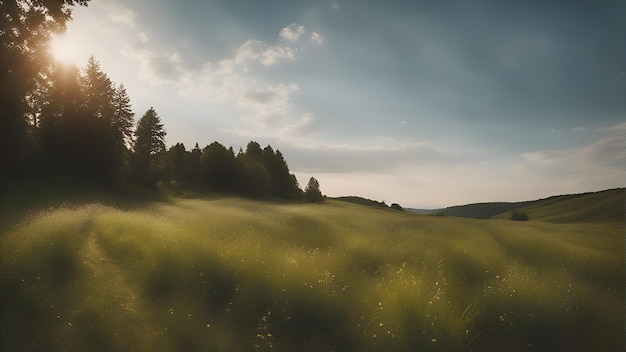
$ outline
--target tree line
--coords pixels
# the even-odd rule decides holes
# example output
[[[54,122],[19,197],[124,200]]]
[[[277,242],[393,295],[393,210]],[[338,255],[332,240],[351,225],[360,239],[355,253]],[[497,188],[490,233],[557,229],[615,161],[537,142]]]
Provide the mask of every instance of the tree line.
[[[63,29],[71,14],[70,7],[75,4],[86,5],[88,1],[44,1],[33,4],[19,0],[15,2],[0,2],[0,10],[6,14],[0,24],[0,36],[3,46],[0,56],[0,117],[1,126],[0,162],[5,170],[0,177],[0,181],[8,181],[31,174],[41,175],[70,173],[99,184],[108,185],[129,182],[153,188],[159,183],[182,187],[240,194],[253,197],[273,196],[285,199],[302,199],[316,203],[323,199],[317,179],[311,178],[304,191],[299,186],[297,179],[290,171],[282,153],[269,145],[263,148],[255,141],[248,142],[245,150],[240,148],[237,153],[215,141],[201,149],[196,142],[194,149],[188,150],[180,142],[167,149],[165,144],[166,130],[155,108],[148,109],[135,124],[131,101],[123,84],[115,84],[102,69],[93,55],[82,70],[55,62],[47,51],[49,33]]]

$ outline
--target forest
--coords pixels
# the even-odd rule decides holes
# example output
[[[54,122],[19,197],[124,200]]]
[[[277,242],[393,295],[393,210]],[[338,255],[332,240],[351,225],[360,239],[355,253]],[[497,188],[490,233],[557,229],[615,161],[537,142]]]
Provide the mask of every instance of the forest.
[[[28,5],[24,2],[1,2],[3,21],[0,25],[0,36],[2,43],[0,82],[1,88],[0,162],[4,170],[0,180],[5,183],[31,176],[45,178],[49,176],[70,175],[100,186],[113,187],[129,183],[154,189],[159,184],[178,188],[229,193],[257,198],[270,196],[290,200],[304,200],[317,203],[323,199],[317,180],[312,177],[303,192],[296,178],[290,171],[282,153],[268,145],[263,148],[255,141],[249,142],[244,151],[241,147],[237,152],[215,141],[201,149],[197,143],[190,151],[181,143],[166,148],[166,129],[154,107],[149,109],[136,121],[130,98],[123,84],[113,82],[93,55],[83,68],[68,66],[55,61],[47,50],[51,33],[62,31],[71,16],[71,5],[87,5],[87,1],[63,1],[43,1]]]

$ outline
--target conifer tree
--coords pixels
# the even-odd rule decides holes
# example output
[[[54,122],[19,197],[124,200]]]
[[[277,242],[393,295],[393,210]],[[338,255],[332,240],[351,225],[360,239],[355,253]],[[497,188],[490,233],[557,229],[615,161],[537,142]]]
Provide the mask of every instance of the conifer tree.
[[[113,112],[112,123],[114,128],[121,138],[124,147],[129,148],[132,146],[133,138],[134,113],[126,90],[122,83],[115,88],[113,95]]]
[[[304,194],[304,198],[306,202],[313,203],[319,203],[323,201],[323,196],[321,192],[319,182],[313,177],[311,177],[305,189]]]
[[[160,118],[152,106],[139,120],[134,134],[136,138],[134,145],[134,153],[132,161],[133,173],[136,181],[147,186],[154,186],[156,182],[153,165],[152,161],[156,155],[165,151],[165,140],[166,132]]]

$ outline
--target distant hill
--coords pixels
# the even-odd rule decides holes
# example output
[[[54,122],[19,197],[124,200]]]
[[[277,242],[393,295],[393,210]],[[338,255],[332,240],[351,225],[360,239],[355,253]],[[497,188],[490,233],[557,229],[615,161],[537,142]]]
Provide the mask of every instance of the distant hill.
[[[403,210],[400,206],[393,203],[391,207],[383,201],[379,202],[379,201],[369,199],[357,196],[342,196],[340,197],[336,197],[330,198],[340,201],[352,203],[367,206],[383,208],[387,209],[392,208],[398,210]]]
[[[517,212],[527,214],[531,220],[564,223],[593,222],[624,222],[626,211],[626,189],[620,188],[590,193],[586,193],[574,195],[552,197],[542,200],[535,201],[515,209]],[[496,216],[498,218],[503,218],[508,219],[511,215],[508,213],[503,213]]]
[[[626,194],[624,188],[577,194],[553,196],[548,198],[531,201],[517,202],[506,202],[480,203],[449,207],[435,213],[439,215],[484,219],[494,218],[509,219],[512,211],[527,214],[531,220],[554,222],[623,222],[625,217],[625,210]]]
[[[405,208],[406,211],[411,213],[423,215],[432,215],[440,212],[444,209],[421,209],[409,208]]]
[[[529,202],[503,202],[483,203],[479,203],[457,206],[448,207],[436,213],[436,215],[451,216],[472,218],[481,219],[489,219],[504,212],[508,212],[529,204],[533,202],[527,201]]]

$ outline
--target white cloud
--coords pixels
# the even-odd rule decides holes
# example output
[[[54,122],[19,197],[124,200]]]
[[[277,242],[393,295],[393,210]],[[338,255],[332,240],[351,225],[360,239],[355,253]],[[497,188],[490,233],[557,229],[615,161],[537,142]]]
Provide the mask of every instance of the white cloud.
[[[341,6],[340,5],[340,4],[335,1],[332,1],[331,4],[331,8],[333,8],[335,10],[339,10]]]
[[[290,151],[290,155],[294,155],[293,160],[294,169],[302,171],[317,173],[353,173],[358,172],[381,173],[387,173],[391,170],[410,169],[418,167],[453,167],[460,164],[461,160],[464,160],[458,152],[444,149],[436,146],[429,142],[396,142],[396,144],[389,143],[364,145],[346,144],[323,144],[300,146]]]
[[[521,155],[528,163],[523,170],[533,174],[550,178],[565,179],[593,179],[602,175],[604,179],[613,177],[615,183],[626,174],[626,123],[618,125],[604,128],[597,130],[603,134],[597,141],[586,146],[578,148],[551,150],[545,150],[534,152],[528,152]]]
[[[292,104],[290,101],[290,93],[299,89],[298,85],[291,83],[286,85],[282,84],[275,85],[260,89],[250,90],[243,93],[239,98],[239,106],[247,108],[252,112],[242,118],[245,120],[259,126],[264,126],[271,125],[283,120]]]
[[[311,40],[314,44],[319,46],[323,44],[325,41],[325,37],[320,34],[317,32],[313,32],[311,35]]]
[[[281,30],[277,39],[282,39],[275,44],[267,43],[259,40],[249,39],[236,48],[230,56],[216,62],[207,62],[198,68],[190,67],[178,52],[168,53],[159,52],[150,41],[147,34],[140,32],[136,35],[134,42],[125,46],[121,53],[138,61],[140,65],[140,73],[142,78],[156,85],[167,83],[174,84],[182,97],[205,101],[231,104],[232,109],[241,111],[241,119],[257,128],[274,127],[274,133],[280,133],[280,128],[295,133],[302,133],[313,124],[313,117],[303,117],[302,121],[290,124],[289,114],[293,112],[292,94],[300,88],[295,82],[275,81],[265,75],[266,68],[297,60],[297,54],[306,47],[294,45],[305,33],[305,27],[293,23]],[[323,42],[323,37],[314,31],[311,41],[317,45]]]
[[[112,20],[116,23],[125,25],[131,28],[135,28],[135,19],[137,18],[137,14],[133,11],[130,9],[123,9],[115,12],[110,15],[111,20]]]
[[[248,64],[254,62],[258,62],[266,66],[271,66],[276,64],[281,60],[296,61],[295,49],[284,45],[269,46],[262,41],[254,40],[248,40],[236,49],[234,61],[247,71],[249,69]]]
[[[301,117],[298,121],[292,124],[286,126],[282,128],[279,132],[280,135],[288,138],[294,136],[303,136],[315,131],[323,127],[323,123],[311,113],[307,113]]]
[[[280,38],[281,38],[287,41],[294,43],[300,39],[304,34],[305,30],[304,26],[295,24],[296,23],[293,23],[282,29],[281,30],[279,34]]]
[[[271,66],[275,64],[279,61],[284,59],[286,60],[295,61],[296,57],[295,54],[295,50],[289,47],[283,46],[274,46],[268,48],[262,53],[260,62],[266,66]]]
[[[155,52],[149,48],[149,37],[141,31],[132,45],[127,45],[122,48],[122,54],[126,56],[131,57],[138,61],[140,65],[140,76],[145,79],[156,85],[162,84],[166,82],[177,82],[185,72],[180,54],[175,52],[168,54],[159,53]]]

